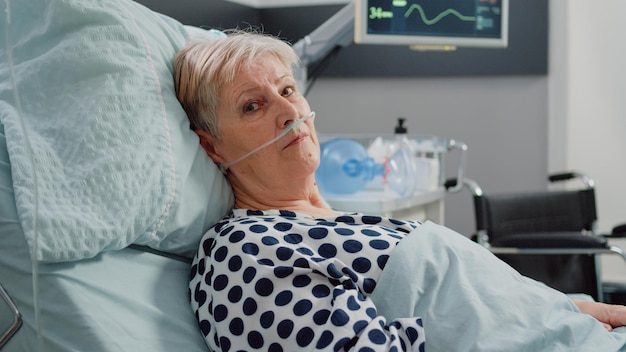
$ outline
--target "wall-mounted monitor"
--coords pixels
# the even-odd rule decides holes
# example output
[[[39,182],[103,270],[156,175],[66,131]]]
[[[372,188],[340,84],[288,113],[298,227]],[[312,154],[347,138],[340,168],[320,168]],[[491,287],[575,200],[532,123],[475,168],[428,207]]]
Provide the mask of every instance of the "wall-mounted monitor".
[[[437,49],[442,50],[452,50],[458,47],[506,48],[508,43],[508,16],[509,0],[355,0],[355,42],[363,44],[374,44],[407,45],[419,50]]]

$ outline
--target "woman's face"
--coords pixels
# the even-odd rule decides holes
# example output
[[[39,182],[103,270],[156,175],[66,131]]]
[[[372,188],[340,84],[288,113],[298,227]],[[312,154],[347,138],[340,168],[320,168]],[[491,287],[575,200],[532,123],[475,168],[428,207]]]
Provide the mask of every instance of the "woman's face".
[[[220,93],[220,103],[217,110],[217,115],[219,130],[219,141],[215,141],[213,146],[215,152],[214,161],[221,163],[233,161],[277,136],[294,120],[309,114],[310,108],[306,100],[297,89],[291,69],[285,66],[276,57],[268,54],[237,74],[232,84],[225,85]],[[231,172],[278,180],[285,180],[285,178],[306,177],[313,175],[319,164],[319,144],[315,132],[313,119],[308,119],[275,142],[230,167]]]

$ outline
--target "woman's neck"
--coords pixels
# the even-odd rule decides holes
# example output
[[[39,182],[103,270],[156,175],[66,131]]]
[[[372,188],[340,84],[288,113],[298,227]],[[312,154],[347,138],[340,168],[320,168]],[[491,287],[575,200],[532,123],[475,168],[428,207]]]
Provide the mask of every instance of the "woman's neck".
[[[228,175],[228,179],[232,187],[235,199],[235,206],[239,208],[255,210],[269,210],[273,209],[288,210],[305,214],[316,217],[322,217],[335,216],[339,214],[330,208],[321,195],[317,186],[315,179],[314,174],[309,174],[305,177],[286,177],[279,182],[274,178],[265,178],[260,182],[257,175],[252,172],[238,174],[232,173]],[[256,177],[246,177],[252,175]]]
[[[237,187],[233,187],[235,199],[235,207],[239,208],[255,210],[269,210],[273,209],[284,210],[288,210],[305,214],[315,217],[326,217],[339,215],[339,213],[331,209],[329,205],[326,203],[316,187],[311,189],[306,192],[302,191],[297,193],[286,195],[286,190],[272,192],[268,190],[257,189],[252,192],[248,190]]]
[[[239,197],[235,193],[235,207],[239,208],[255,210],[270,210],[274,209],[281,210],[288,210],[309,215],[313,217],[320,218],[340,215],[339,213],[331,209],[321,197],[312,199],[287,200],[273,201],[258,201],[245,197]]]

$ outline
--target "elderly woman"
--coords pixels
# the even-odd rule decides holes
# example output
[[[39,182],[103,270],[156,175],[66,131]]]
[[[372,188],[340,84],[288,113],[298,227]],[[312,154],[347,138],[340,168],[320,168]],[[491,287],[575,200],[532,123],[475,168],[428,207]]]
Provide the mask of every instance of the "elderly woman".
[[[177,55],[175,63],[175,82],[177,94],[206,153],[224,171],[235,193],[235,210],[205,234],[192,267],[190,286],[192,306],[208,346],[213,350],[232,351],[294,351],[298,350],[373,351],[424,350],[430,328],[436,331],[437,325],[425,326],[420,316],[407,311],[406,315],[389,319],[380,314],[371,296],[394,249],[408,234],[422,225],[419,221],[404,221],[374,216],[337,213],[325,203],[316,185],[315,171],[320,161],[319,145],[309,104],[297,89],[291,68],[299,60],[289,45],[271,36],[235,31],[221,40],[191,43]],[[626,324],[626,314],[623,308],[593,302],[575,301],[579,309],[594,316],[608,329]],[[567,299],[578,316],[581,312]],[[446,321],[441,328],[452,326]]]

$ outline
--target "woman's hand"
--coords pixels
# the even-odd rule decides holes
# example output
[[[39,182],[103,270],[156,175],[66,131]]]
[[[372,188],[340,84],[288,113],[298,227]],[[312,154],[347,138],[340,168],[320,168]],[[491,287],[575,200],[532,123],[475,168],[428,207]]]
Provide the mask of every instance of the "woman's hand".
[[[589,301],[580,299],[572,299],[582,313],[590,315],[595,318],[601,323],[603,324],[608,331],[612,331],[615,327],[626,326],[626,306],[601,303],[593,301]]]

